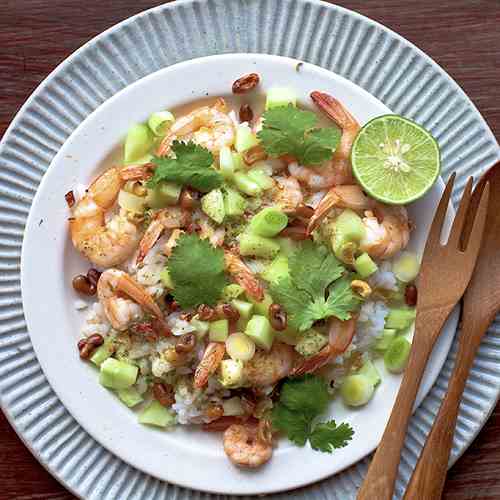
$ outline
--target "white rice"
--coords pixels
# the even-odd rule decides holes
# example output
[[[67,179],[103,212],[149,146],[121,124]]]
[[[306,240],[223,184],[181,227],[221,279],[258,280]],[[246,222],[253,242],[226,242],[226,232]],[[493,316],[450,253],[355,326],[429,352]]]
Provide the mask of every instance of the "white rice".
[[[381,334],[384,328],[385,323],[385,319],[389,312],[388,307],[381,301],[368,301],[363,304],[361,308],[356,326],[356,332],[351,345],[353,345],[355,350],[362,352],[368,351],[375,341]]]
[[[82,336],[86,337],[91,335],[97,333],[101,335],[107,335],[111,328],[111,326],[104,313],[103,306],[98,302],[96,302],[90,306],[86,309],[85,322],[82,328],[81,332]]]
[[[380,264],[379,268],[368,280],[368,282],[372,288],[376,288],[394,291],[397,290],[397,281],[395,276],[392,270],[392,265],[390,261],[385,261]]]

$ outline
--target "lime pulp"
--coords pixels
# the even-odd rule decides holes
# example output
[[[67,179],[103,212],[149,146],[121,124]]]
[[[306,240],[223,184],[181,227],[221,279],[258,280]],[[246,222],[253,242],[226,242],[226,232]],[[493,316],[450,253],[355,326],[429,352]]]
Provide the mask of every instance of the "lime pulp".
[[[413,201],[423,196],[434,184],[440,172],[440,153],[438,144],[431,134],[415,122],[398,115],[383,115],[372,120],[363,126],[359,132],[352,146],[351,157],[353,172],[360,185],[372,197],[380,201],[391,204],[405,204]]]

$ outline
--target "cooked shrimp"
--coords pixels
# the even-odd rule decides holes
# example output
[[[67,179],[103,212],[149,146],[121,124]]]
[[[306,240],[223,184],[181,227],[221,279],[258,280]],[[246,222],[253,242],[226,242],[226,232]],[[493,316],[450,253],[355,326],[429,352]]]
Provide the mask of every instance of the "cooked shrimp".
[[[308,166],[301,166],[294,162],[289,164],[288,167],[290,174],[303,184],[313,191],[321,191],[337,185],[346,184],[351,184],[353,180],[350,158],[351,147],[358,132],[360,127],[356,120],[344,107],[339,101],[325,93],[316,91],[311,93],[311,98],[320,109],[342,129],[342,136],[339,144],[331,159],[318,167]]]
[[[98,298],[104,309],[105,314],[114,329],[121,331],[126,330],[131,322],[141,316],[141,308],[147,312],[152,313],[163,325],[163,314],[159,307],[146,290],[126,273],[117,269],[108,269],[101,274],[97,284],[97,292]],[[127,295],[129,299],[121,297],[120,294]]]
[[[342,321],[336,318],[332,317],[329,324],[329,343],[315,355],[302,359],[300,363],[294,367],[292,375],[296,376],[314,372],[344,352],[348,348],[352,341],[355,331],[357,317],[353,317],[346,321]]]
[[[292,346],[279,342],[275,342],[269,352],[263,351],[257,351],[251,360],[244,364],[243,375],[245,383],[253,387],[272,385],[289,375],[293,367],[296,355],[296,353]]]
[[[162,141],[157,151],[158,156],[163,156],[168,153],[171,145],[175,140],[191,140],[200,145],[208,149],[213,153],[218,153],[222,147],[232,145],[235,138],[235,128],[232,120],[227,113],[227,108],[223,99],[219,98],[213,106],[204,106],[196,109],[175,121],[171,127],[168,133]]]
[[[328,214],[332,208],[336,207],[341,208],[349,208],[355,211],[361,211],[373,208],[375,202],[364,194],[359,185],[355,184],[345,185],[335,186],[328,191],[318,205],[309,221],[308,228],[308,233],[311,233]]]
[[[125,181],[132,180],[147,180],[152,177],[152,173],[155,167],[154,163],[145,163],[147,164],[133,165],[129,165],[125,166],[120,169],[120,174],[121,178]]]
[[[230,250],[225,250],[224,253],[226,267],[229,273],[238,284],[243,287],[248,294],[259,302],[263,300],[264,294],[263,286],[258,279],[235,252]]]
[[[247,423],[245,424],[233,424],[224,432],[223,439],[224,451],[233,464],[243,467],[252,468],[258,467],[269,461],[272,455],[273,451],[272,445],[261,439],[257,426]]]
[[[174,229],[170,235],[168,239],[168,240],[163,247],[163,252],[168,258],[171,254],[173,249],[176,245],[179,238],[185,232],[179,229]]]
[[[367,211],[363,220],[363,224],[365,228],[365,236],[360,245],[360,250],[367,253],[372,257],[382,259],[388,259],[407,246],[410,236],[410,228],[406,209],[402,206],[390,206],[376,203],[374,207],[374,211],[378,216],[377,218],[372,211]]]
[[[300,205],[303,201],[303,193],[300,185],[296,178],[292,177],[280,177],[276,177],[276,184],[272,189],[271,193],[274,204],[279,207],[285,212],[294,212],[298,205]]]
[[[139,252],[137,256],[136,263],[141,264],[145,257],[166,229],[177,229],[186,226],[190,217],[189,213],[176,206],[173,206],[157,211],[142,238],[139,244]]]
[[[195,388],[202,388],[207,384],[209,376],[213,374],[217,369],[224,356],[226,351],[224,343],[216,342],[210,342],[207,346],[202,359],[197,367],[195,371],[193,384]]]
[[[121,176],[119,167],[112,167],[99,176],[90,186],[83,197],[75,204],[70,222],[70,232],[72,241],[76,249],[94,264],[101,267],[109,267],[122,263],[135,251],[139,238],[139,233],[137,227],[123,216],[118,215],[114,217],[106,224],[105,214],[114,204],[124,181]]]

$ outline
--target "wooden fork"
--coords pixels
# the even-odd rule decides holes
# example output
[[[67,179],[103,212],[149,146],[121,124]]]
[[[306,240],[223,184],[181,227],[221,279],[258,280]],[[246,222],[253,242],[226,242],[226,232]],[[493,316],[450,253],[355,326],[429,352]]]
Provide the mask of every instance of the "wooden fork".
[[[462,296],[470,280],[480,248],[485,223],[489,194],[489,183],[485,184],[466,248],[462,250],[460,245],[461,237],[468,210],[472,187],[472,177],[467,183],[446,244],[441,245],[441,233],[455,177],[454,173],[448,182],[435,214],[430,230],[424,252],[418,282],[419,292],[414,336],[409,361],[388,424],[357,496],[357,500],[392,500],[395,481],[397,475],[401,451],[417,393],[427,361],[444,323],[455,306]]]

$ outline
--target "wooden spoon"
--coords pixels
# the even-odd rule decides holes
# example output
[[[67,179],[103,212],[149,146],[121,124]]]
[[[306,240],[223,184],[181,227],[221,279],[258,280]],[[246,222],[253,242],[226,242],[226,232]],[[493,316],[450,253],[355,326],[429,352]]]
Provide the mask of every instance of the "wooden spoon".
[[[441,234],[455,175],[453,175],[448,182],[435,214],[425,248],[418,282],[419,286],[415,332],[407,367],[387,426],[358,494],[358,500],[391,500],[409,419],[412,413],[416,396],[427,361],[444,323],[456,304],[460,300],[471,277],[480,248],[488,204],[489,184],[485,184],[465,251],[462,251],[460,243],[470,200],[472,185],[472,177],[468,181],[446,245],[441,245]]]
[[[487,181],[490,185],[490,198],[483,241],[472,279],[464,296],[462,315],[463,320],[458,351],[453,372],[448,385],[448,389],[405,494],[405,500],[432,500],[440,498],[445,481],[448,464],[462,393],[478,347],[484,334],[500,309],[500,161],[484,175],[476,188],[472,197],[470,215],[478,205],[482,188]]]

